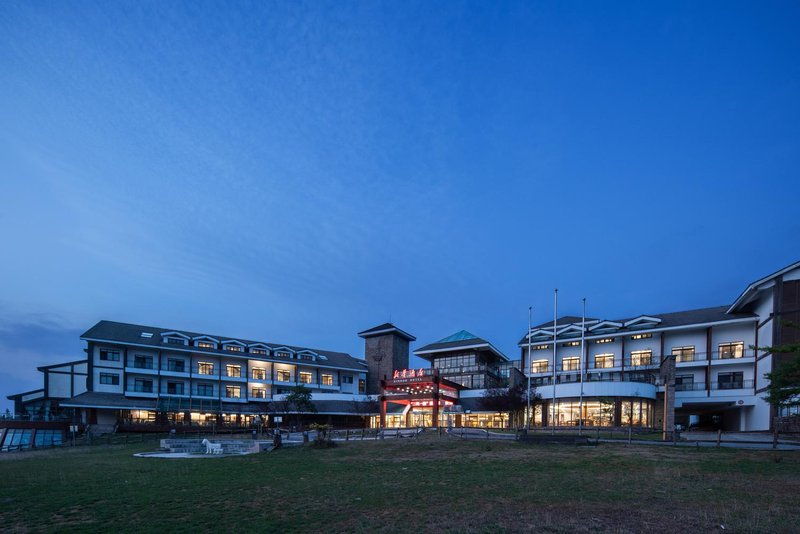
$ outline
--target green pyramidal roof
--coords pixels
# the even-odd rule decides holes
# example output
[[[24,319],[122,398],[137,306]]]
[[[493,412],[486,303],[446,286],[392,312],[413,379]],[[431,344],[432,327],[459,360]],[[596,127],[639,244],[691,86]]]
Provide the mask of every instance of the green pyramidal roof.
[[[476,336],[464,330],[458,332],[440,340],[436,343],[444,343],[474,339],[478,339]]]

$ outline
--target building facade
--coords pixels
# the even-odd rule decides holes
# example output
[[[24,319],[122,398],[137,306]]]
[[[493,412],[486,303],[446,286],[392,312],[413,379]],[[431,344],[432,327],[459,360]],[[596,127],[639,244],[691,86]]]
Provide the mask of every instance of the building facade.
[[[510,414],[483,410],[481,400],[487,389],[508,387],[509,381],[529,380],[538,394],[530,418],[533,426],[634,426],[672,432],[676,425],[743,431],[770,430],[776,417],[794,414],[776,413],[764,399],[768,382],[765,376],[792,355],[770,353],[765,347],[795,342],[800,338],[800,309],[800,265],[800,261],[748,285],[731,305],[667,313],[643,314],[618,320],[567,316],[537,325],[519,340],[520,360],[510,360],[490,342],[463,330],[413,351],[427,363],[419,369],[409,366],[410,345],[417,338],[388,322],[358,333],[365,341],[364,359],[344,353],[215,335],[101,320],[80,337],[86,344],[86,358],[42,368],[44,388],[11,396],[17,413],[32,421],[80,423],[109,431],[150,428],[162,430],[187,425],[227,425],[245,427],[257,423],[275,424],[276,418],[292,412],[286,397],[297,385],[310,389],[316,413],[294,414],[297,421],[319,420],[341,426],[462,426],[507,427]],[[19,433],[11,423],[0,424],[0,447]]]

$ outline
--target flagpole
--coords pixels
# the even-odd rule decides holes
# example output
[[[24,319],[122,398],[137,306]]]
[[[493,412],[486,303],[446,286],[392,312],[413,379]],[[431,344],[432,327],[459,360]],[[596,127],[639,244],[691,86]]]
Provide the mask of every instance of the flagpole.
[[[527,404],[526,427],[526,431],[530,431],[531,405],[530,391],[531,387],[531,338],[532,316],[532,307],[529,305],[528,330],[527,342],[528,354],[528,368],[526,373],[527,375]]]
[[[558,289],[554,289],[554,310],[553,333],[553,373],[552,378],[553,382],[552,391],[553,389],[552,402],[552,412],[551,433],[555,434],[556,414],[556,358],[557,336],[557,317],[558,295]]]
[[[584,372],[586,356],[585,355],[585,332],[586,310],[586,298],[583,298],[583,312],[582,319],[581,342],[581,357],[579,369],[580,369],[580,393],[579,416],[579,435],[582,435],[583,423],[583,407],[584,385]]]

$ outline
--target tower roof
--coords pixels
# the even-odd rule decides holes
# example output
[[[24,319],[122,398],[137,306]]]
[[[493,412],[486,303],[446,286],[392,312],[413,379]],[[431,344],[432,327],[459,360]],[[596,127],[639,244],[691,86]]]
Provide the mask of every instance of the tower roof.
[[[389,322],[373,327],[358,333],[359,337],[366,338],[390,334],[396,335],[409,341],[415,341],[416,339],[414,336],[398,328]]]

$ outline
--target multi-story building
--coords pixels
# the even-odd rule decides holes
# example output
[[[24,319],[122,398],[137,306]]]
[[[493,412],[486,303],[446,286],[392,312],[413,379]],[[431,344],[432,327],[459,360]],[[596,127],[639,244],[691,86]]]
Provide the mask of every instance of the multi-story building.
[[[321,414],[340,415],[343,408],[332,406],[361,397],[365,394],[367,369],[364,361],[343,353],[214,335],[107,321],[101,321],[80,337],[87,343],[87,391],[61,403],[62,407],[82,409],[86,423],[115,425],[141,423],[186,424],[206,422],[248,424],[252,418],[269,413],[268,404],[283,400],[293,387],[303,385],[311,391]],[[353,412],[346,406],[345,414]]]
[[[507,426],[509,415],[481,410],[484,391],[528,378],[539,394],[531,419],[534,425],[639,426],[671,432],[675,425],[695,425],[730,430],[769,430],[778,415],[764,399],[768,374],[791,355],[770,353],[766,347],[799,341],[800,330],[788,323],[800,324],[800,266],[798,262],[750,284],[731,305],[610,320],[569,316],[535,326],[519,340],[520,360],[511,361],[490,342],[463,331],[413,351],[430,364],[420,369],[409,369],[409,345],[417,338],[389,323],[358,333],[365,341],[364,360],[342,353],[223,336],[105,321],[101,321],[80,337],[86,342],[86,359],[43,367],[45,388],[12,396],[17,413],[42,421],[66,419],[113,429],[145,424],[155,428],[182,425],[225,424],[243,426],[288,412],[284,397],[298,384],[310,388],[318,419],[346,426],[370,421],[372,425],[401,426],[430,425]],[[0,447],[10,440],[33,440],[33,427],[22,422],[0,424]]]
[[[796,320],[800,314],[800,266],[799,262],[751,284],[732,305],[669,313],[649,314],[614,320],[568,316],[547,322],[535,327],[519,341],[524,371],[542,397],[533,418],[535,424],[565,426],[580,425],[639,426],[672,429],[673,423],[736,430],[768,430],[774,414],[763,398],[768,383],[764,375],[779,363],[774,355],[761,348],[798,339],[797,329],[786,325],[786,319]]]

